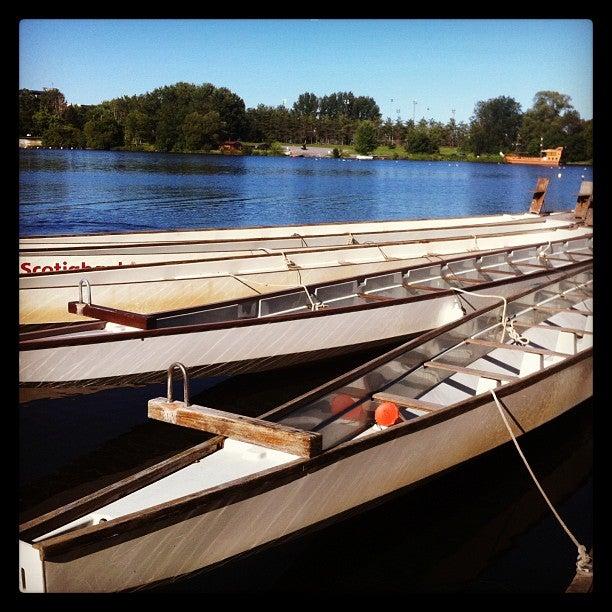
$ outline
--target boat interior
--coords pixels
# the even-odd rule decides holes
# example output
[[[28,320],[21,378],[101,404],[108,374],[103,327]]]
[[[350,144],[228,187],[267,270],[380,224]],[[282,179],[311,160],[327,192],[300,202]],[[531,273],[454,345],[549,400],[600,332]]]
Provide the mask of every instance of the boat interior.
[[[321,433],[323,451],[348,440],[382,429],[374,421],[374,412],[381,403],[392,402],[399,408],[399,418],[404,421],[417,418],[515,381],[565,359],[592,346],[592,268],[529,293],[520,298],[459,324],[312,402],[295,408],[278,420],[282,424]]]

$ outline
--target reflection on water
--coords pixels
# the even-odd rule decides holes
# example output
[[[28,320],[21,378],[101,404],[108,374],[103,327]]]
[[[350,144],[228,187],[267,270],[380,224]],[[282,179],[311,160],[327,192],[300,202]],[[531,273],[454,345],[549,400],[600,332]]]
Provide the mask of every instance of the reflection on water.
[[[547,200],[547,210],[567,210],[573,208],[581,179],[592,180],[592,169],[573,166],[557,168],[496,164],[369,160],[355,160],[81,151],[21,150],[20,155],[20,231],[22,235],[210,227],[273,225],[343,221],[441,217],[526,211],[538,176],[551,177]]]

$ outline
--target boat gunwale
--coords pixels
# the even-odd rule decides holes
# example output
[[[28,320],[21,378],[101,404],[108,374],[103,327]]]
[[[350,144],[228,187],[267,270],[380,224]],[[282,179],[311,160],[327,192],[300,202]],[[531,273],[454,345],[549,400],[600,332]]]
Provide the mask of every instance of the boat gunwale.
[[[43,247],[27,248],[19,248],[19,255],[26,254],[31,255],[46,254],[50,251],[59,251],[67,253],[86,250],[119,249],[165,246],[206,244],[230,244],[248,241],[256,242],[261,241],[272,241],[294,239],[308,239],[359,236],[363,234],[387,234],[401,232],[417,232],[486,227],[501,227],[509,225],[528,225],[547,222],[547,220],[538,215],[533,215],[533,218],[510,220],[497,223],[488,223],[465,225],[459,225],[439,227],[429,227],[410,229],[379,230],[346,232],[334,234],[312,234],[304,236],[298,234],[283,236],[260,238],[233,238],[222,240],[189,240],[171,241],[118,243],[98,244],[64,247],[47,248]],[[359,244],[350,243],[346,245],[329,245],[332,246],[359,246]],[[320,247],[304,245],[304,248],[318,248]],[[258,249],[256,247],[252,249],[240,249],[246,251]],[[571,224],[571,219],[562,220]],[[362,242],[360,246],[371,246]]]
[[[514,215],[521,216],[530,214],[527,212],[517,213],[498,213],[487,215],[468,215],[457,217],[420,217],[405,219],[364,220],[348,221],[335,221],[323,223],[301,223],[281,225],[264,225],[237,227],[233,226],[193,228],[155,229],[149,229],[120,232],[97,232],[78,234],[60,234],[20,236],[19,240],[24,239],[66,238],[90,236],[123,236],[133,234],[139,235],[157,233],[168,234],[186,232],[225,231],[269,229],[283,228],[332,226],[365,224],[370,223],[402,223],[419,221],[442,220],[458,220],[474,218],[495,218]],[[548,216],[553,214],[570,213],[571,209],[548,211],[539,214],[539,216]]]
[[[429,239],[419,239],[403,241],[395,241],[383,243],[323,246],[305,249],[294,249],[278,250],[271,253],[249,254],[234,256],[229,258],[226,256],[197,259],[163,261],[159,262],[148,262],[124,265],[99,266],[80,270],[60,270],[48,272],[24,273],[19,273],[19,281],[24,280],[53,277],[52,278],[73,274],[90,274],[98,272],[105,273],[105,272],[180,265],[188,266],[205,263],[223,261],[237,261],[249,258],[259,259],[266,257],[285,257],[289,255],[305,255],[331,251],[337,251],[364,248],[378,249],[385,247],[448,242],[476,238],[472,233],[464,235]],[[511,232],[501,232],[478,235],[477,239],[491,238],[567,230],[582,225],[581,223],[572,223],[568,221],[568,225],[545,229],[540,227],[528,230],[518,230]],[[55,286],[46,286],[39,287],[20,287],[20,290],[33,290],[51,288]],[[114,282],[100,283],[100,286],[118,283]],[[70,285],[60,285],[60,287],[70,287]],[[137,281],[127,281],[131,284]],[[238,273],[241,277],[245,273]],[[270,272],[278,272],[274,270]]]
[[[457,296],[461,299],[461,293],[451,288],[402,298],[391,298],[387,301],[368,301],[362,304],[342,307],[281,314],[268,317],[257,317],[235,320],[179,326],[95,334],[84,337],[72,337],[63,339],[53,336],[45,339],[39,338],[19,340],[19,351],[29,351],[123,341],[155,337],[231,329],[323,317],[414,303],[427,300]],[[477,285],[470,285],[470,292],[480,291],[521,282],[546,276],[559,274],[592,264],[592,256],[590,259],[535,272],[526,273],[522,275],[485,282]],[[266,294],[265,298],[274,296]],[[24,332],[37,334],[38,332]],[[330,284],[324,283],[324,287]],[[254,298],[244,298],[249,300]]]
[[[173,524],[227,505],[232,505],[303,477],[326,467],[337,461],[360,453],[374,447],[462,415],[492,401],[488,392],[483,393],[445,406],[438,411],[426,414],[361,438],[346,441],[309,459],[299,459],[195,493],[190,494],[101,523],[54,536],[31,545],[38,548],[42,561],[66,553],[74,546],[81,547],[96,544],[104,548],[118,543],[118,536],[132,539],[142,534],[133,532],[141,528],[147,533],[163,520],[167,524]],[[502,303],[500,299],[495,304],[480,309],[455,321],[430,331],[292,400],[257,417],[263,419],[270,416],[281,417],[289,411],[311,402],[428,341],[470,320],[499,308]],[[533,385],[546,378],[592,357],[593,347],[590,346],[558,362],[496,389],[496,396],[501,399]],[[532,287],[507,298],[508,302],[513,302],[540,289]],[[541,286],[560,282],[592,267],[592,262],[582,270],[574,271]],[[105,540],[106,532],[111,532],[111,540]]]

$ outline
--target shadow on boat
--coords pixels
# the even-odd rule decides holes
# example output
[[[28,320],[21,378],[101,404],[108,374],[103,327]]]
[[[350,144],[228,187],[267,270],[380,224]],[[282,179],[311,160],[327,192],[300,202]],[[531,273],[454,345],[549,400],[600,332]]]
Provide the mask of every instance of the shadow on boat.
[[[26,401],[19,408],[20,451],[19,474],[20,483],[19,500],[20,522],[26,521],[104,487],[210,438],[210,434],[147,419],[147,400],[166,395],[166,382],[142,386],[107,389],[89,394],[71,395]],[[382,353],[382,348],[367,351],[324,360],[306,367],[300,365],[262,373],[255,373],[229,377],[212,377],[190,380],[192,403],[254,417],[277,406]],[[174,385],[174,397],[182,398],[182,382],[179,378]]]

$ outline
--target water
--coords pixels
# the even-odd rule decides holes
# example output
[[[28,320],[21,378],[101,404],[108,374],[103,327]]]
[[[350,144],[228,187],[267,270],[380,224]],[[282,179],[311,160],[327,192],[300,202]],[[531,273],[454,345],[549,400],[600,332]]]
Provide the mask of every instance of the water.
[[[20,152],[20,235],[210,227],[232,227],[369,220],[444,217],[526,211],[538,176],[551,178],[546,204],[547,210],[568,210],[574,206],[581,179],[592,180],[592,167],[571,167],[553,168],[500,164],[321,159],[274,157],[255,157],[79,151],[26,150]]]
[[[582,179],[592,180],[591,167],[544,168],[490,164],[387,161],[358,161],[41,150],[20,152],[20,235],[279,224],[458,216],[526,211],[538,176],[551,177],[546,203],[547,210],[572,209]],[[305,537],[157,589],[163,592],[321,591],[470,592],[562,592],[574,575],[575,550],[538,496],[513,448],[508,444],[382,506]],[[146,400],[165,394],[164,384],[22,403],[19,408],[19,508],[23,521],[59,506],[203,440],[206,434],[147,420]],[[579,539],[589,547],[592,543],[592,406],[589,402],[525,437],[523,445],[536,473]],[[379,354],[372,351],[306,368],[291,368],[281,372],[193,381],[192,401],[216,408],[254,414],[270,409]]]

